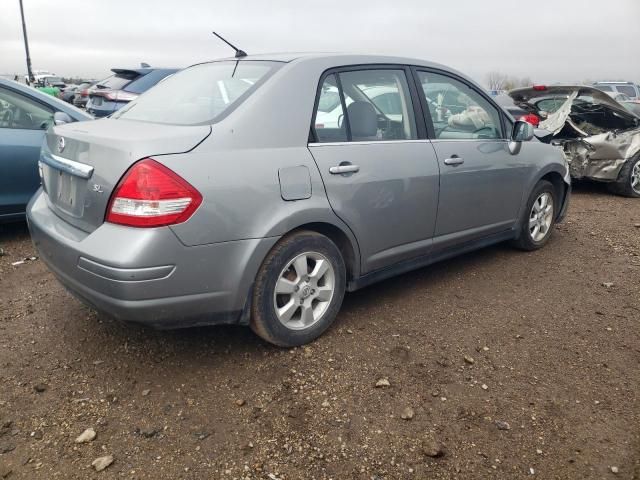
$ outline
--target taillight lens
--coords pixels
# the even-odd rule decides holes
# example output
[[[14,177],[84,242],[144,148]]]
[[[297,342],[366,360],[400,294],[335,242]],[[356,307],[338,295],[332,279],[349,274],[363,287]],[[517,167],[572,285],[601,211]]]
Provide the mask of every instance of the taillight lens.
[[[182,223],[190,217],[202,202],[202,196],[195,188],[174,172],[151,158],[147,158],[138,162],[131,167],[118,184],[111,197],[107,212],[106,221],[113,223],[135,227],[156,227]]]
[[[531,113],[529,113],[518,118],[518,120],[527,122],[534,126],[538,126],[540,122],[540,118],[536,115]]]
[[[107,90],[105,91],[97,91],[93,92],[93,96],[100,96],[110,101],[131,101],[137,98],[139,96],[136,94],[124,91],[115,90]]]

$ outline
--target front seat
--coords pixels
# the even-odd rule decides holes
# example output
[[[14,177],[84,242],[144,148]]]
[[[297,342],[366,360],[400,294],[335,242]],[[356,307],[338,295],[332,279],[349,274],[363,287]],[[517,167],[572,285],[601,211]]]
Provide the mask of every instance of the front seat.
[[[357,141],[378,140],[377,136],[378,128],[377,114],[375,109],[369,102],[363,101],[354,101],[348,106],[347,111],[350,128],[351,129],[352,141]]]

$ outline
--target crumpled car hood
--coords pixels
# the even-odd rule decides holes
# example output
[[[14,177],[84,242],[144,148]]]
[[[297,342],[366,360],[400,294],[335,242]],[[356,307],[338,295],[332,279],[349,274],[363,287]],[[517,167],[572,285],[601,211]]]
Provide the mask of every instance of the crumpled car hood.
[[[525,87],[512,90],[507,93],[519,107],[531,111],[533,106],[528,102],[532,99],[550,96],[571,96],[575,91],[576,97],[581,96],[592,97],[594,102],[601,105],[605,105],[626,117],[633,118],[633,115],[624,107],[604,92],[593,87],[588,86],[570,85],[556,85],[546,87],[543,91],[532,87]],[[535,114],[539,112],[534,109]]]
[[[538,126],[549,133],[545,138],[537,137],[547,143],[553,140],[560,145],[570,166],[572,178],[588,178],[604,181],[616,181],[619,173],[626,161],[640,152],[640,120],[607,94],[593,87],[573,85],[548,86],[543,90],[528,87],[513,90],[509,93],[515,104],[546,119]],[[546,114],[537,109],[534,100],[543,97],[566,97],[564,102],[554,113]]]

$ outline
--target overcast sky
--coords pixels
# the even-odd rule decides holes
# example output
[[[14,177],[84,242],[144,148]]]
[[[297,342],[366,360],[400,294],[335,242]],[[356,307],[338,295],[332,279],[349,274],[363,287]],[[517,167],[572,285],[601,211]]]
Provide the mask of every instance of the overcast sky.
[[[143,61],[155,66],[181,67],[233,53],[209,33],[213,28],[249,53],[293,51],[330,51],[396,54],[427,59],[450,65],[485,83],[487,72],[497,70],[510,75],[531,77],[537,83],[613,79],[640,80],[638,49],[640,45],[640,0],[380,0],[226,0],[23,0],[28,31],[33,68],[50,70],[59,75],[101,78],[108,75],[110,68],[136,66]],[[26,73],[26,66],[18,0],[0,0],[0,74]]]

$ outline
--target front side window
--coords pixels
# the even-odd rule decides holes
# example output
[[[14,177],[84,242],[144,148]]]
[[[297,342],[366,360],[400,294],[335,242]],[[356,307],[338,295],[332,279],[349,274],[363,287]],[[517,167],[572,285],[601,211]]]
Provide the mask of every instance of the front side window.
[[[0,87],[0,128],[37,130],[46,129],[49,125],[53,117],[53,110],[27,97],[7,89]]]
[[[176,125],[203,125],[213,123],[225,113],[239,104],[246,98],[282,64],[278,62],[256,61],[224,61],[197,65],[178,72],[161,82],[112,116],[112,118]]]
[[[325,79],[321,89],[313,124],[317,142],[346,141],[384,141],[417,139],[416,124],[407,81],[404,70],[380,69],[349,71],[328,75]]]
[[[421,89],[427,104],[437,139],[503,139],[499,110],[488,101],[481,94],[464,83],[449,76],[428,72],[418,72]]]

